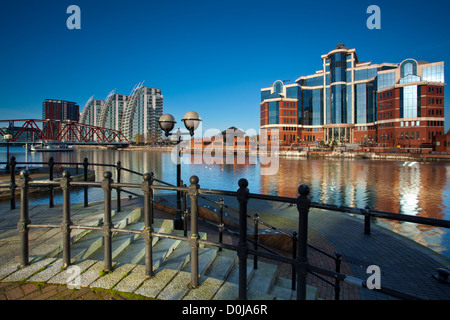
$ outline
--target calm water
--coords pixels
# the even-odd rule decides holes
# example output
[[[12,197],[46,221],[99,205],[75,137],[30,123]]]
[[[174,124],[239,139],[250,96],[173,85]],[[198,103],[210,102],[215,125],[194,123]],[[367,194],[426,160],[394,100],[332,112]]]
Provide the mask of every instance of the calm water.
[[[182,178],[187,185],[190,176],[196,174],[199,178],[201,187],[235,191],[238,187],[237,183],[240,178],[246,178],[249,182],[250,192],[292,197],[296,197],[298,184],[310,185],[312,201],[364,208],[367,205],[374,209],[448,220],[450,216],[450,163],[420,163],[400,161],[325,159],[279,158],[278,174],[274,175],[261,175],[261,164],[226,164],[222,165],[192,164],[182,164]],[[172,183],[176,183],[176,167],[171,159],[171,154],[167,152],[141,151],[126,151],[79,149],[72,153],[52,153],[56,161],[82,161],[86,156],[90,162],[103,163],[115,163],[120,160],[123,166],[139,172],[153,172],[157,178]],[[381,224],[395,231],[450,257],[450,234],[447,229],[383,220]],[[28,161],[47,161],[50,155],[43,153],[28,153]],[[25,150],[20,147],[12,147],[9,152],[20,161],[25,161]],[[131,174],[123,173],[122,182],[142,182],[141,178]],[[103,198],[103,190],[92,188],[89,197],[93,200]],[[6,148],[0,148],[0,161],[6,161]],[[73,201],[82,202],[82,196],[80,192],[72,197]],[[47,203],[47,200],[34,197],[32,201],[36,203]],[[104,169],[96,172],[98,181]],[[54,202],[62,203],[61,195]]]

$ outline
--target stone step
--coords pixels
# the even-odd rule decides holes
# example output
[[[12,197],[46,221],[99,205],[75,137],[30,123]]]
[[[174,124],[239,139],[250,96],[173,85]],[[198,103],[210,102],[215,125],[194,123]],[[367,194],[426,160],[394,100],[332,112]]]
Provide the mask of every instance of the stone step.
[[[124,263],[135,264],[145,264],[145,240],[140,236],[139,236],[130,243],[126,249],[122,251],[119,255],[113,258],[113,260],[119,263],[126,264]],[[153,226],[155,232],[162,233],[173,233],[173,221],[171,220],[155,219]],[[155,246],[161,239],[158,237],[153,237],[152,241],[152,245]],[[130,228],[135,229],[132,224]]]
[[[180,271],[164,289],[160,293],[157,297],[158,299],[167,300],[178,300],[182,299],[190,292],[196,291],[196,289],[190,288],[191,278],[191,261],[189,261],[182,271]],[[217,254],[218,248],[204,247],[199,249],[198,260],[198,267],[199,285],[201,285],[200,280],[205,273],[208,268],[214,260]]]
[[[234,300],[238,299],[239,293],[239,265],[238,263],[233,266],[231,271],[225,282],[223,284],[218,290],[214,296],[212,300]],[[253,266],[253,261],[247,261],[247,286],[251,279],[254,271]]]
[[[250,291],[262,293],[269,293],[269,292],[276,280],[279,272],[277,265],[258,261],[257,267],[254,271],[251,281],[249,284],[248,289]]]
[[[296,300],[296,294],[297,296],[296,290],[292,290],[292,283],[291,279],[289,279],[282,277],[278,277],[275,282],[269,293],[271,295],[276,297],[281,300]],[[307,285],[306,292],[306,300],[316,300],[317,292],[317,288],[309,285]]]
[[[140,235],[132,233],[126,233],[118,232],[112,236],[111,243],[111,255],[113,262],[117,256],[128,249],[129,245],[137,239]],[[103,246],[92,253],[88,258],[92,260],[96,260],[100,261],[104,259],[104,250]],[[137,222],[130,225],[124,226],[123,229],[126,230],[143,230],[145,226],[143,222]]]
[[[80,239],[74,243],[71,247],[71,255],[72,259],[76,260],[81,259],[87,259],[95,252],[100,249],[103,245],[103,237],[102,232],[98,230],[94,230],[87,233]],[[141,216],[141,212],[140,209],[136,209],[132,211],[125,211],[117,213],[112,219],[115,228],[123,228],[128,225],[139,220]],[[113,237],[117,233],[113,233]]]
[[[199,280],[200,287],[198,289],[190,290],[183,298],[183,300],[211,300],[227,278],[238,260],[236,252],[226,249],[219,251],[216,248],[216,253],[213,260],[205,271],[203,276]]]
[[[63,248],[61,230],[58,228],[53,228],[43,233],[35,240],[40,244],[34,247],[32,241],[30,241],[30,258],[55,256],[61,252]],[[99,226],[103,221],[104,213],[99,211],[99,206],[94,206],[94,207],[83,213],[89,212],[92,214],[86,215],[87,214],[81,215],[78,211],[82,210],[71,210],[71,217],[73,224],[76,225]],[[74,243],[92,231],[84,229],[71,229],[71,243]],[[54,221],[53,224],[60,224],[62,219],[61,217],[58,221]],[[111,212],[113,218],[115,215],[115,211]],[[42,211],[42,206],[39,206],[40,210]],[[82,217],[77,219],[77,215]]]

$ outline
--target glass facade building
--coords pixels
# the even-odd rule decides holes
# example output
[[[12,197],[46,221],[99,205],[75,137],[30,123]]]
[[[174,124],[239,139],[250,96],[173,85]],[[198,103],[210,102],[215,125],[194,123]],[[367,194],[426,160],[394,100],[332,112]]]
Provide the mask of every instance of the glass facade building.
[[[414,123],[415,130],[419,127],[424,130],[419,136],[422,144],[443,131],[444,111],[443,95],[444,85],[444,62],[431,63],[411,59],[407,59],[400,63],[387,63],[375,64],[360,61],[355,50],[338,43],[335,49],[322,56],[322,68],[312,75],[300,77],[290,84],[277,80],[272,86],[261,89],[261,128],[270,130],[279,129],[280,143],[291,143],[291,134],[295,132],[295,143],[326,141],[335,141],[349,143],[374,142],[389,141],[394,145],[400,140],[402,128],[407,124]],[[295,126],[291,118],[293,112],[286,109],[286,103],[296,106]],[[284,137],[290,138],[285,142]],[[417,138],[417,131],[413,136]]]

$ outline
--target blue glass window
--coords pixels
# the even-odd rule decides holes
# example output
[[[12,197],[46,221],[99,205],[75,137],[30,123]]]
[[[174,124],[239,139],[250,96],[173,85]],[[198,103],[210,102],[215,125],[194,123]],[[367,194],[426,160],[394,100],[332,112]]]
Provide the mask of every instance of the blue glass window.
[[[378,74],[378,90],[384,89],[385,88],[390,87],[395,85],[395,72],[390,72],[388,73],[382,73]]]
[[[276,81],[274,84],[274,92],[277,93],[282,93],[283,89],[283,82],[281,81]]]
[[[269,123],[267,124],[279,124],[279,102],[277,101],[271,101],[273,102],[269,102],[269,109],[268,107],[269,115]]]
[[[368,123],[372,122],[376,120],[376,93],[375,82],[371,82],[366,84],[357,84],[355,94],[355,104],[356,102],[355,111],[355,122],[359,124]]]
[[[421,81],[421,79],[420,77],[415,75],[410,74],[406,76],[401,79],[400,79],[399,83],[408,83],[417,82]]]
[[[438,66],[424,67],[423,70],[423,80],[426,81],[435,82],[439,82],[444,83],[444,65],[436,65]]]
[[[269,90],[263,90],[265,91],[261,91],[261,101],[266,100],[264,99],[269,99],[270,94],[271,96],[271,91]]]
[[[418,116],[418,94],[417,92],[418,88],[415,84],[414,86],[407,86],[402,88],[400,98],[400,102],[401,106],[400,111],[400,117],[403,118],[414,118]]]
[[[286,97],[289,98],[295,99],[299,99],[299,94],[300,88],[297,86],[293,86],[295,87],[286,87]]]
[[[417,63],[413,60],[406,60],[401,64],[400,69],[400,74],[401,78],[402,78],[409,75],[417,75]]]

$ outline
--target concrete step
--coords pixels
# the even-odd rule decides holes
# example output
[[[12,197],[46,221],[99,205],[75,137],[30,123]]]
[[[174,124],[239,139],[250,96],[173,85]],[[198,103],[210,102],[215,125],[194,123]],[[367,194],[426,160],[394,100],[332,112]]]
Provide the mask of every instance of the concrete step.
[[[141,264],[145,264],[145,240],[140,236],[139,236],[127,246],[126,250],[124,250],[117,256],[112,259],[118,263]],[[172,233],[173,229],[173,221],[171,220],[155,219],[153,226],[155,232],[162,233]],[[153,237],[152,241],[152,245],[155,246],[161,239],[158,237]],[[132,229],[135,229],[134,225],[130,225]]]
[[[254,271],[251,281],[249,284],[248,289],[250,291],[262,293],[269,293],[269,292],[276,280],[279,272],[277,265],[258,261],[257,267]]]
[[[191,273],[190,248],[187,242],[176,240],[177,245],[173,251],[168,250],[164,250],[167,256],[161,264],[158,270],[164,274],[171,274],[170,279],[154,297],[163,300],[178,300],[182,299],[191,292],[196,291],[197,290],[190,288],[191,278]],[[199,279],[201,279],[209,268],[215,259],[218,251],[218,248],[208,247],[199,247],[198,264],[198,271]],[[155,246],[154,251],[156,253],[159,244],[165,242],[171,243],[174,239],[164,239],[164,241],[162,240]],[[201,233],[200,237],[204,239],[206,238],[206,234]],[[169,273],[162,270],[170,270]]]
[[[117,256],[123,252],[128,250],[129,245],[137,239],[140,235],[132,233],[117,233],[112,236],[111,243],[112,252],[111,253],[112,260],[114,261]],[[88,258],[92,260],[96,260],[100,261],[104,259],[104,250],[103,246],[92,253]],[[143,230],[145,226],[143,222],[137,222],[130,225],[124,226],[123,229],[126,230]]]
[[[76,260],[83,259],[87,259],[95,252],[100,249],[103,245],[103,236],[101,231],[95,230],[87,233],[81,238],[77,241],[71,246],[71,255],[72,259]],[[131,211],[125,211],[118,213],[114,216],[112,218],[113,223],[115,228],[123,228],[128,225],[139,220],[141,216],[141,211],[138,209]],[[113,239],[116,234],[118,233],[113,233]],[[99,259],[103,261],[103,258]]]
[[[61,230],[58,228],[53,228],[40,235],[36,241],[40,244],[34,247],[32,241],[30,243],[30,258],[43,257],[51,257],[60,253],[63,248]],[[71,218],[74,225],[100,226],[103,221],[104,213],[100,210],[99,206],[93,206],[82,215],[78,212],[82,209],[74,210],[71,209]],[[71,229],[71,243],[74,243],[92,231],[83,229]],[[52,222],[55,224],[61,224],[62,217],[57,221]],[[113,218],[117,212],[112,211],[112,216]],[[44,207],[40,206],[38,208],[42,211]],[[54,211],[55,207],[48,210]],[[91,214],[86,215],[86,212]]]
[[[291,279],[289,279],[282,277],[278,277],[275,282],[273,286],[269,292],[269,294],[275,297],[280,300],[296,300],[296,294],[297,296],[296,290],[292,290],[292,283]],[[306,300],[316,300],[317,294],[317,288],[309,285],[307,285],[306,292]]]
[[[183,300],[211,300],[226,280],[237,261],[237,256],[236,252],[230,250],[224,249],[222,251],[218,251],[218,249],[214,248],[216,252],[214,258],[211,262],[201,278],[199,280],[200,287],[198,289],[190,290],[183,298]]]
[[[234,300],[238,299],[239,293],[239,264],[235,264],[226,280],[216,293],[213,298],[213,300]],[[253,261],[247,261],[247,286],[254,272],[253,265]]]

